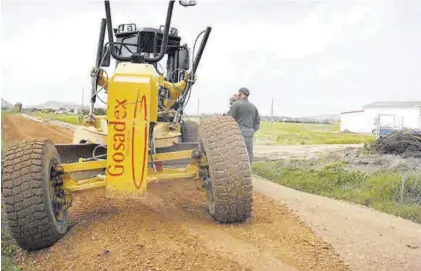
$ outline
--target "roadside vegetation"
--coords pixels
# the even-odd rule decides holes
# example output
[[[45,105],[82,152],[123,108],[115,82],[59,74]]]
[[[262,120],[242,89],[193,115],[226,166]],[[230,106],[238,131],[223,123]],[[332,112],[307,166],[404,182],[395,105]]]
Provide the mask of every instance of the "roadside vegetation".
[[[1,206],[1,265],[2,271],[15,271],[22,270],[14,264],[13,259],[18,247],[17,246],[14,240],[10,235],[7,229],[5,220],[3,204]],[[2,161],[7,151],[7,141],[4,135],[4,130],[2,126],[1,133],[1,156]],[[3,119],[7,114],[11,114],[11,112],[1,110],[1,114],[2,122],[3,124]]]
[[[41,117],[47,119],[55,120],[76,125],[78,125],[80,124],[79,119],[79,115],[77,114],[60,114],[41,112],[33,112],[30,114],[36,116]]]
[[[346,169],[346,163],[335,163],[319,167],[305,166],[299,162],[286,164],[280,161],[261,161],[253,163],[253,169],[256,174],[280,184],[294,189],[310,193],[351,202],[369,207],[407,219],[421,224],[421,176],[415,174],[402,176],[401,173],[394,171],[381,171],[370,174],[356,170],[354,171]]]
[[[256,140],[257,140],[265,144],[274,145],[288,145],[311,144],[355,144],[366,143],[374,141],[375,137],[371,135],[364,135],[349,133],[340,133],[339,125],[329,124],[307,124],[293,123],[269,122],[265,121],[261,123],[260,129],[256,134]]]
[[[256,134],[255,138],[260,144],[277,145],[288,145],[311,144],[356,144],[369,143],[374,141],[375,137],[371,135],[364,135],[349,133],[343,133],[339,132],[339,126],[331,124],[310,124],[286,123],[262,121],[260,129]],[[32,115],[48,119],[55,120],[77,125],[80,124],[78,114],[56,114],[52,112],[31,112]]]
[[[21,270],[16,264],[15,266],[13,259],[17,251],[17,246],[15,242],[7,231],[5,225],[4,226],[3,206],[2,209],[2,216],[1,237],[1,265],[2,271],[17,271]]]

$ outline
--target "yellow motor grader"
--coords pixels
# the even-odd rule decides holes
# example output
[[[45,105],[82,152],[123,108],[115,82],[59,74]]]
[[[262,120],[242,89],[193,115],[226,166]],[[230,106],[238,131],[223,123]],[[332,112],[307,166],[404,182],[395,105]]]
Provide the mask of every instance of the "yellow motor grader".
[[[192,87],[196,80],[196,72],[211,30],[209,26],[198,37],[204,34],[196,55],[194,47],[190,58],[190,48],[183,44],[176,28],[170,27],[175,0],[169,1],[165,25],[158,28],[139,28],[134,24],[123,24],[113,28],[109,1],[105,1],[105,17],[101,21],[96,63],[91,73],[92,83],[92,96],[89,114],[83,118],[83,124],[74,134],[73,144],[55,144],[47,139],[27,140],[11,145],[6,154],[3,167],[3,194],[8,227],[21,248],[28,250],[42,249],[51,246],[67,232],[69,225],[67,210],[71,205],[73,195],[79,191],[102,188],[112,196],[139,197],[145,194],[148,182],[192,178],[207,195],[209,213],[217,222],[224,223],[240,222],[250,217],[252,210],[252,196],[251,169],[245,144],[235,121],[230,117],[217,117],[204,120],[200,123],[184,120],[184,109],[189,99]],[[106,116],[95,116],[93,110],[99,91],[106,90]],[[109,77],[104,68],[110,66],[112,57],[116,64],[113,74]],[[184,7],[196,5],[195,1],[179,0]],[[159,62],[166,56],[166,72],[161,71]],[[106,30],[108,34],[108,42],[104,43]]]

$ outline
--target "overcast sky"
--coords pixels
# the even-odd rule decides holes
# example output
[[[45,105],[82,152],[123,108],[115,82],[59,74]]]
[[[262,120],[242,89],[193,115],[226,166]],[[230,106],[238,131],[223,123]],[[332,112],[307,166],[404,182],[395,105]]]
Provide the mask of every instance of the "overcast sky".
[[[295,2],[257,0],[251,1],[198,1],[196,6],[188,8],[175,4],[172,22],[186,42],[192,45],[197,34],[207,26],[213,28],[198,71],[198,77],[187,111],[196,112],[198,97],[201,112],[222,112],[227,110],[229,96],[244,85],[251,90],[250,100],[257,105],[262,114],[270,114],[271,98],[275,101],[275,114],[301,116],[336,113],[360,108],[364,104],[380,100],[421,100],[421,5],[421,1],[354,1]],[[61,0],[40,1],[36,0],[2,0],[2,97],[12,103],[20,101],[25,105],[42,103],[47,100],[81,102],[83,87],[87,101],[90,88],[89,72],[94,62],[100,21],[105,15],[103,1]],[[142,26],[157,26],[164,24],[167,2],[161,0],[137,1],[111,0],[114,27],[120,23],[135,23]]]

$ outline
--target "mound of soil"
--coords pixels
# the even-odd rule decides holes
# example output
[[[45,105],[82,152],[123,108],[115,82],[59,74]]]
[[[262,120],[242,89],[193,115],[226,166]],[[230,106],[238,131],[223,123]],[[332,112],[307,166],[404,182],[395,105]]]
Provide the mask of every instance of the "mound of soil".
[[[404,131],[400,131],[398,132],[394,132],[386,136],[382,137],[378,139],[373,143],[372,148],[376,153],[382,154],[386,154],[401,155],[407,157],[421,157],[421,134],[414,134],[410,132]]]

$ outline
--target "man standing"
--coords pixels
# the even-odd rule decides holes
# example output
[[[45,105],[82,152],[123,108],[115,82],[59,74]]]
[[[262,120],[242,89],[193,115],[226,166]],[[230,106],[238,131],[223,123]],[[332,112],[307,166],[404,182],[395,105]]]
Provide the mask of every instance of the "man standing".
[[[250,92],[247,88],[244,87],[239,90],[239,100],[233,103],[230,111],[228,115],[232,116],[238,124],[240,128],[242,135],[244,138],[247,149],[249,155],[250,163],[253,159],[253,141],[254,133],[259,129],[260,123],[260,117],[257,109],[248,99]]]

